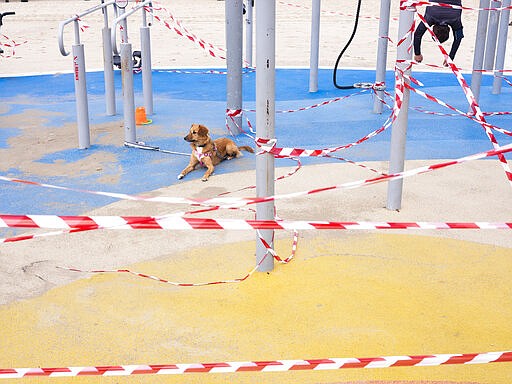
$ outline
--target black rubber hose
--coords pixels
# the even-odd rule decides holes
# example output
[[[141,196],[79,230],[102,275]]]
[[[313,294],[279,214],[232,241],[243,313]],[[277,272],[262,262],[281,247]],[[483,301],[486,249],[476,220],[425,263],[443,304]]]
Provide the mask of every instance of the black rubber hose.
[[[345,46],[340,53],[336,61],[333,72],[333,82],[334,86],[338,89],[351,89],[356,88],[352,85],[348,86],[341,86],[337,84],[337,72],[339,63],[343,55],[350,45],[356,33],[358,25],[361,6],[362,0],[358,0],[357,10],[356,13],[354,25],[352,33],[348,41]]]
[[[13,15],[15,15],[15,12],[9,11],[11,12],[0,13],[0,26],[4,25],[3,24],[2,20],[4,16]]]

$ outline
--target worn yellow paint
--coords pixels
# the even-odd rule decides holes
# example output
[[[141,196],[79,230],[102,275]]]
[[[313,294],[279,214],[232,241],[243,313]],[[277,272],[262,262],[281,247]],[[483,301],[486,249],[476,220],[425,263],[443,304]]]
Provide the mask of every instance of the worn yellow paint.
[[[46,367],[130,364],[153,364],[344,357],[367,357],[440,353],[467,353],[512,350],[512,250],[462,241],[411,235],[351,234],[326,234],[300,240],[297,256],[289,265],[277,265],[273,273],[258,273],[243,283],[189,288],[172,286],[124,274],[107,274],[97,275],[54,289],[39,297],[0,308],[0,324],[2,328],[0,367]],[[21,382],[43,382],[47,381],[121,383],[261,383],[303,382],[308,383],[464,383],[509,384],[512,380],[512,363],[481,365],[274,373],[190,374],[186,376],[147,376],[110,378],[26,379]],[[195,249],[172,258],[133,265],[130,269],[181,282],[197,282],[242,277],[254,264],[254,242],[222,245],[213,249]],[[287,257],[290,240],[277,242],[277,250]]]

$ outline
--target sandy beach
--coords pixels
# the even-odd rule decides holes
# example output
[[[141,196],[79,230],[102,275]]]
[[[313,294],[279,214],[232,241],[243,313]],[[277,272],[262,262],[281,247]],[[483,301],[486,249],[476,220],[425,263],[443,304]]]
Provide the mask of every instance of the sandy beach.
[[[53,2],[40,0],[32,0],[26,3],[16,1],[0,4],[1,12],[14,11],[17,15],[6,17],[1,32],[21,45],[15,47],[15,58],[2,61],[1,73],[5,75],[29,73],[72,71],[72,58],[60,55],[57,40],[59,23],[93,6],[94,1],[79,1],[57,0]],[[287,67],[291,66],[308,67],[310,55],[311,1],[299,0],[294,2],[276,1],[276,66]],[[199,0],[194,2],[178,1],[164,1],[157,3],[166,9],[158,14],[165,18],[171,15],[194,35],[221,49],[225,46],[224,1]],[[225,67],[225,61],[209,55],[188,39],[181,37],[162,23],[154,19],[152,31],[152,60],[154,68],[169,67]],[[341,1],[323,0],[322,4],[319,63],[321,67],[332,68],[339,53],[348,40],[353,28],[357,2],[346,0]],[[373,2],[362,1],[359,27],[353,42],[340,63],[340,67],[375,68],[379,10]],[[86,47],[87,70],[101,69],[103,65],[102,58],[97,49],[101,46],[101,30],[103,26],[103,16],[98,12],[85,17],[81,25],[86,29],[81,35],[81,41]],[[465,35],[455,62],[462,70],[470,71],[472,67],[478,11],[463,11],[463,22]],[[397,18],[399,14],[398,1],[392,1],[391,16],[394,20],[390,26],[389,37],[393,42],[397,40]],[[424,39],[423,49],[426,57],[430,54],[435,56],[437,48],[429,39]],[[74,39],[72,26],[68,25],[65,30],[65,46],[69,51]],[[388,68],[393,68],[396,55],[395,43],[390,42],[388,54]],[[136,50],[138,45],[138,27],[128,28],[129,38]],[[477,7],[477,0],[463,2],[466,7]],[[429,62],[440,65],[443,60],[438,57]],[[505,68],[509,67],[512,60],[508,54]],[[255,38],[252,46],[255,51]]]

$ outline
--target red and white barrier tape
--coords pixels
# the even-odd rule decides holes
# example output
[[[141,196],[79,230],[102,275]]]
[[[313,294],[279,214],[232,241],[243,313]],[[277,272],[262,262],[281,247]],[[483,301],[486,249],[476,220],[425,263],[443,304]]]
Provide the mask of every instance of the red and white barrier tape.
[[[484,116],[476,99],[471,89],[464,78],[461,72],[451,59],[442,45],[438,40],[432,28],[421,14],[416,14],[424,24],[440,50],[448,66],[452,71],[456,77],[464,93],[475,118],[483,127],[487,136],[495,149],[499,147],[499,145],[491,129],[486,124],[485,116]],[[503,154],[499,154],[498,159],[504,170],[510,185],[512,186],[512,172],[508,164],[507,160]]]
[[[407,7],[428,6],[437,6],[445,8],[450,8],[463,10],[474,11],[495,11],[512,10],[512,6],[505,7],[487,8],[479,8],[462,6],[451,4],[444,3],[440,2],[439,3],[435,2],[426,1],[408,0],[402,0],[400,3],[400,8],[403,9]]]
[[[331,11],[321,10],[321,13],[327,15],[343,16],[352,18],[355,17],[355,14],[345,13],[340,12],[336,11]],[[310,11],[312,9],[309,7],[298,4],[281,1],[279,1],[280,4],[292,7],[297,8],[308,10]],[[380,17],[374,16],[361,16],[360,14],[360,18],[363,19],[376,20],[380,20]],[[392,18],[393,21],[397,21],[399,19],[397,18]]]
[[[381,133],[391,126],[393,119],[389,119],[383,126],[354,142],[333,148],[315,149],[289,148],[284,148],[276,147],[277,139],[259,138],[254,139],[257,146],[265,152],[273,154],[274,156],[283,157],[322,157],[330,155],[332,153],[358,145]]]
[[[339,189],[352,189],[387,181],[399,179],[430,172],[440,169],[467,162],[495,156],[506,153],[512,152],[512,143],[496,149],[444,162],[416,168],[402,172],[349,182],[343,184],[285,194],[263,197],[216,197],[208,199],[193,199],[178,197],[167,197],[163,196],[151,197],[137,196],[120,193],[84,190],[41,183],[31,181],[0,176],[0,181],[15,182],[53,189],[72,191],[110,197],[122,200],[142,201],[166,203],[212,206],[219,206],[223,208],[237,208],[252,204],[285,199],[309,195]]]
[[[411,106],[410,108],[418,112],[425,114],[440,116],[451,117],[457,116],[461,115],[461,113],[447,113],[439,112],[428,110],[421,106]],[[512,112],[502,111],[498,111],[494,112],[482,112],[486,116],[493,116],[508,115],[512,115]],[[489,124],[490,127],[495,130],[510,136],[512,136],[512,131],[505,130],[501,128]],[[463,116],[471,118],[470,114],[463,112],[459,110],[462,114]],[[425,96],[430,99],[431,97],[435,99],[432,95]],[[451,109],[453,108],[449,107]]]
[[[386,230],[395,229],[434,230],[461,229],[512,229],[512,222],[378,222],[356,221],[341,222],[337,221],[270,220],[221,219],[188,217],[169,215],[171,216],[69,216],[47,215],[22,215],[0,214],[0,228],[22,228],[94,230],[93,229],[135,230],[144,229],[175,230],[253,230],[261,229],[284,230]]]
[[[468,118],[484,126],[509,136],[512,136],[512,132],[498,127],[486,122],[482,122],[477,120],[473,115],[463,112],[456,108],[433,96],[406,84],[406,87],[410,90],[427,99],[456,112],[457,114]],[[439,115],[441,113],[424,111],[420,110],[421,112]],[[507,112],[497,112],[494,114],[510,114]],[[485,115],[493,115],[493,113],[482,113]],[[441,114],[445,116],[449,116],[449,114]]]
[[[222,280],[207,282],[192,283],[176,282],[156,276],[134,271],[127,269],[105,270],[83,270],[76,268],[63,267],[61,266],[58,268],[74,272],[89,273],[97,274],[110,273],[130,274],[140,278],[148,279],[162,283],[182,287],[191,287],[206,286],[226,284],[240,283],[245,281],[253,275],[268,257],[272,257],[278,262],[282,264],[288,264],[295,256],[297,248],[298,238],[298,234],[295,230],[294,233],[291,255],[287,259],[282,259],[267,241],[263,237],[259,231],[257,231],[258,238],[266,249],[267,252],[251,271],[249,271],[244,277],[227,280]]]
[[[276,113],[279,114],[291,113],[308,110],[316,108],[338,102],[344,100],[353,96],[359,95],[367,92],[367,89],[362,89],[360,91],[340,97],[338,97],[331,99],[312,105],[295,109],[285,110],[277,110]],[[228,116],[235,116],[243,111],[248,112],[256,112],[256,109],[248,109],[244,110],[227,110]],[[384,85],[381,83],[374,85],[377,87]]]
[[[445,365],[467,365],[512,362],[512,351],[507,351],[496,352],[461,354],[442,354],[399,356],[387,356],[368,358],[337,358],[294,360],[280,360],[198,363],[187,364],[183,363],[150,365],[120,365],[79,367],[37,368],[8,368],[0,369],[0,379],[15,379],[39,376],[50,377],[103,376],[121,376],[157,374],[162,375],[179,375],[189,373],[228,373],[251,372],[279,372],[302,371],[318,371],[348,369],[363,369],[401,367],[429,367]]]
[[[226,75],[228,71],[213,70],[191,71],[183,70],[171,69],[167,69],[165,70],[155,70],[155,72],[164,73],[174,73],[185,74],[200,75],[209,74],[222,75]],[[243,74],[251,73],[255,71],[256,70],[252,69],[244,68]]]
[[[27,41],[21,42],[23,43],[18,43],[4,34],[0,34],[0,37],[6,38],[7,42],[0,42],[0,47],[5,47],[10,49],[10,53],[8,55],[4,50],[4,53],[0,54],[0,56],[4,58],[8,58],[15,57],[16,53],[15,48],[23,44],[27,43]]]
[[[175,18],[171,12],[161,5],[155,2],[152,8],[148,6],[148,10],[160,11],[166,14],[167,18],[172,22],[172,26],[165,20],[159,16],[154,14],[153,16],[158,22],[162,23],[165,27],[181,36],[186,38],[195,44],[206,52],[211,56],[217,58],[225,60],[225,50],[205,41],[189,31],[186,27],[184,27],[180,21]]]
[[[407,60],[399,59],[395,61],[397,62],[395,63],[405,63],[419,66],[423,66],[438,69],[448,70],[447,66],[443,66],[435,64],[423,62],[420,63],[413,60]],[[460,71],[466,72],[470,72],[491,73],[491,74],[498,73],[503,73],[512,72],[512,70],[502,69],[504,70],[499,70],[491,69],[493,70],[479,69],[467,69],[459,68]]]

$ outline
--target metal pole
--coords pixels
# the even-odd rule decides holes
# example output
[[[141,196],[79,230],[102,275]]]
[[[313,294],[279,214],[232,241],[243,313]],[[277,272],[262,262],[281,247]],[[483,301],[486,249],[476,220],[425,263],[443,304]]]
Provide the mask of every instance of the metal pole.
[[[123,105],[124,119],[125,142],[136,143],[135,105],[134,98],[133,75],[132,47],[130,43],[123,42],[121,45],[120,52],[122,76]]]
[[[253,67],[253,26],[252,28],[253,20],[253,16],[254,0],[247,0],[246,11],[246,50],[245,49],[246,62],[249,67]]]
[[[406,136],[408,121],[408,115],[410,91],[404,87],[402,104],[397,117],[392,127],[390,159],[389,166],[389,174],[403,172],[405,159]],[[414,20],[415,8],[409,7],[405,10],[401,10],[399,19],[398,36],[399,42],[402,38],[406,37],[404,41],[397,47],[397,60],[411,61],[412,57],[412,52],[409,48],[412,42],[412,32],[410,32],[411,27]],[[399,210],[401,206],[403,183],[403,179],[389,181],[388,185],[387,208],[390,210]],[[407,63],[397,63],[397,69],[401,69],[404,73],[409,74],[411,71]],[[403,75],[398,72],[397,77],[401,78]],[[407,78],[402,81],[408,82]]]
[[[321,0],[312,0],[311,32],[310,51],[310,69],[309,88],[309,92],[317,92],[318,90],[319,52],[320,23]]]
[[[275,0],[259,0],[256,4],[256,119],[256,133],[258,137],[275,138],[275,19],[276,13]],[[270,154],[266,153],[256,156],[256,192],[258,197],[273,196],[275,191],[274,186],[274,157]],[[256,244],[256,262],[258,266],[258,271],[264,272],[273,270],[274,262],[272,255],[268,255],[267,250],[257,237]],[[257,203],[256,219],[261,220],[270,220],[274,218],[274,202]],[[269,245],[273,247],[273,230],[261,230],[261,235]]]
[[[507,41],[510,15],[510,9],[504,9],[501,13],[499,24],[499,31],[495,69],[492,92],[492,94],[500,94],[501,90],[503,73],[501,72],[504,68]],[[512,0],[503,0],[502,7],[506,8],[510,6]]]
[[[111,30],[108,24],[108,16],[107,9],[103,7],[104,27],[102,30],[103,50],[104,66],[105,99],[106,105],[106,113],[111,116],[116,114],[115,93],[114,73],[113,64],[113,54],[111,38]]]
[[[225,24],[226,28],[227,66],[227,109],[232,110],[242,110],[242,85],[243,45],[243,4],[242,0],[225,0],[225,9],[226,19]],[[232,119],[228,119],[227,122],[230,131],[237,134],[241,132],[242,116],[239,114]]]
[[[146,15],[146,11],[143,7],[142,12],[143,25],[140,29],[141,47],[142,73],[142,82],[145,110],[148,115],[153,115],[153,102],[152,79],[151,47],[150,33],[150,29],[147,25]]]
[[[480,93],[482,74],[481,70],[483,69],[484,55],[487,31],[487,26],[489,15],[489,10],[482,10],[485,8],[489,8],[490,0],[480,0],[479,7],[480,9],[477,22],[477,27],[475,43],[472,78],[471,79],[471,90],[477,102],[478,102]]]
[[[493,70],[494,66],[496,50],[496,45],[498,32],[498,28],[500,16],[500,10],[493,10],[489,12],[489,18],[487,35],[485,52],[484,61],[484,68],[487,70]],[[490,8],[497,8],[501,6],[501,1],[491,1]]]
[[[75,91],[77,117],[78,139],[78,143],[79,149],[86,149],[90,147],[90,134],[89,121],[88,104],[86,78],[84,45],[80,43],[79,27],[78,23],[75,19],[74,25],[75,37],[75,42],[72,47]]]
[[[121,29],[121,42],[128,43],[128,38],[127,21],[125,17],[124,19],[122,19],[120,23]],[[123,8],[119,10],[119,17],[126,13],[125,9]]]
[[[385,78],[386,74],[388,42],[389,30],[390,14],[391,0],[381,0],[379,28],[379,34],[376,69],[376,83],[385,83]],[[384,96],[384,92],[379,89],[374,97],[374,103],[373,112],[377,114],[381,114],[383,109],[383,104],[381,101]]]

